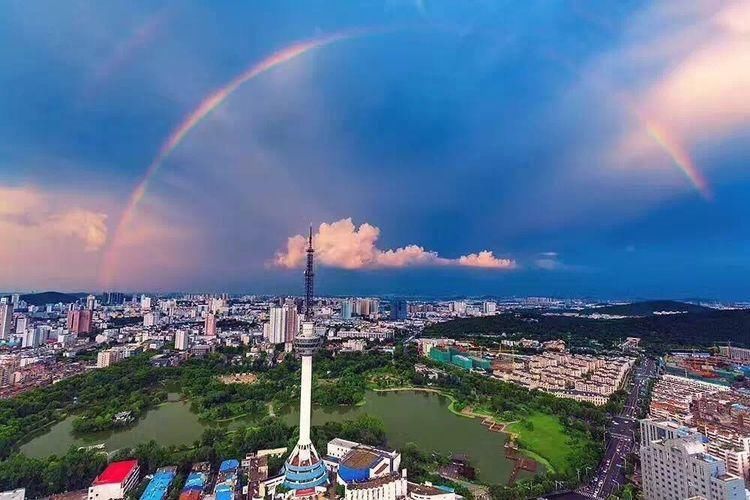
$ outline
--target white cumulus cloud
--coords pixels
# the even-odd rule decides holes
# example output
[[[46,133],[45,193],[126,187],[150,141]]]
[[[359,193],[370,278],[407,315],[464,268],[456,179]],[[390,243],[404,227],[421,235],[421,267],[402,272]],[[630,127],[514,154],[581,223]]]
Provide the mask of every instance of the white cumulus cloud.
[[[415,244],[393,249],[381,249],[376,246],[380,233],[380,229],[368,223],[364,223],[357,227],[349,217],[332,223],[322,223],[314,237],[316,259],[324,266],[348,269],[400,268],[422,266],[460,266],[493,269],[513,269],[516,265],[515,260],[496,257],[492,251],[485,250],[452,259],[443,257],[436,252]],[[308,240],[302,235],[296,235],[289,238],[285,249],[276,253],[274,264],[281,267],[294,268],[302,266],[305,260],[305,252]]]

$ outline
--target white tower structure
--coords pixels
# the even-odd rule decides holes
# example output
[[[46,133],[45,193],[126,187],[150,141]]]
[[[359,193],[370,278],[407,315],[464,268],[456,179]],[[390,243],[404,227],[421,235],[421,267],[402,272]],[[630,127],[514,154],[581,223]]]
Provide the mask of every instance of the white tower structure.
[[[284,486],[293,491],[296,496],[314,496],[316,487],[325,486],[328,482],[328,476],[327,471],[310,438],[311,414],[312,366],[314,353],[320,347],[321,339],[316,333],[312,319],[313,267],[312,229],[311,228],[307,253],[307,265],[305,273],[306,296],[305,301],[305,320],[301,326],[301,331],[294,340],[294,347],[301,360],[300,409],[299,440],[286,462],[284,469]]]

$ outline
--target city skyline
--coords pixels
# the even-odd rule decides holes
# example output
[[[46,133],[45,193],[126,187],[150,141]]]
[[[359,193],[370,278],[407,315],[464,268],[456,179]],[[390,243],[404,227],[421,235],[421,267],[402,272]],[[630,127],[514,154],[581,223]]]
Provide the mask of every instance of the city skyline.
[[[0,30],[3,56],[0,133],[0,287],[9,290],[197,290],[283,294],[296,290],[303,265],[306,228],[312,222],[324,295],[544,295],[564,297],[748,299],[750,226],[742,211],[750,186],[746,159],[750,122],[747,26],[750,10],[744,2],[632,2],[625,5],[585,5],[577,1],[467,6],[441,1],[391,1],[367,3],[313,1],[256,6],[116,2],[103,6],[81,2],[10,3],[0,7],[7,29]]]

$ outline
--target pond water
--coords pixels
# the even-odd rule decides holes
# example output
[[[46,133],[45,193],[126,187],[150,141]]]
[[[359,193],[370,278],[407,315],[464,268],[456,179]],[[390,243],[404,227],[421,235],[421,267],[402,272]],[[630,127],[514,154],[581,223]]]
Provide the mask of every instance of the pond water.
[[[365,405],[330,409],[313,408],[313,426],[329,421],[344,421],[365,413],[379,418],[384,422],[389,446],[398,448],[412,442],[424,450],[444,453],[467,453],[476,469],[480,480],[493,483],[506,483],[514,464],[504,457],[505,434],[490,432],[475,419],[464,418],[448,411],[449,399],[437,394],[417,391],[377,392],[367,391]],[[197,415],[190,411],[189,403],[182,401],[169,401],[151,410],[132,427],[122,430],[79,435],[72,432],[73,416],[55,424],[20,447],[20,451],[30,457],[44,457],[53,454],[63,454],[72,446],[86,446],[103,444],[107,451],[133,446],[152,439],[163,445],[191,444],[200,437],[207,425],[199,421]],[[293,409],[278,416],[291,424],[298,423],[298,409]],[[230,424],[230,427],[248,424],[240,420]]]
[[[174,445],[189,444],[199,439],[205,427],[198,419],[197,415],[191,412],[189,403],[185,401],[168,401],[147,412],[134,426],[121,430],[79,434],[73,432],[73,421],[75,417],[71,416],[51,426],[48,431],[41,434],[20,446],[20,451],[30,457],[45,457],[53,454],[62,455],[72,446],[76,447],[103,444],[107,452],[126,447],[132,447],[142,442],[147,442],[153,439],[162,445]]]

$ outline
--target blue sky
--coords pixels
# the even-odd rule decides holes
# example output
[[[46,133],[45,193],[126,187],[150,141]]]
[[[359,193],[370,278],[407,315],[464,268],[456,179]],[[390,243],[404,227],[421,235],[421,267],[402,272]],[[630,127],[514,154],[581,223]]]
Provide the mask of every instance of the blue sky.
[[[750,224],[746,215],[750,188],[750,9],[745,1],[652,2],[391,0],[262,2],[8,1],[0,5],[0,228],[0,289],[98,289],[292,292],[299,289],[299,235],[314,224],[319,252],[321,293],[511,294],[585,295],[605,297],[750,297]],[[210,94],[259,61],[292,44],[354,30],[368,33],[310,50],[244,83],[190,131],[150,179],[131,221],[117,229],[130,196],[170,133]]]

